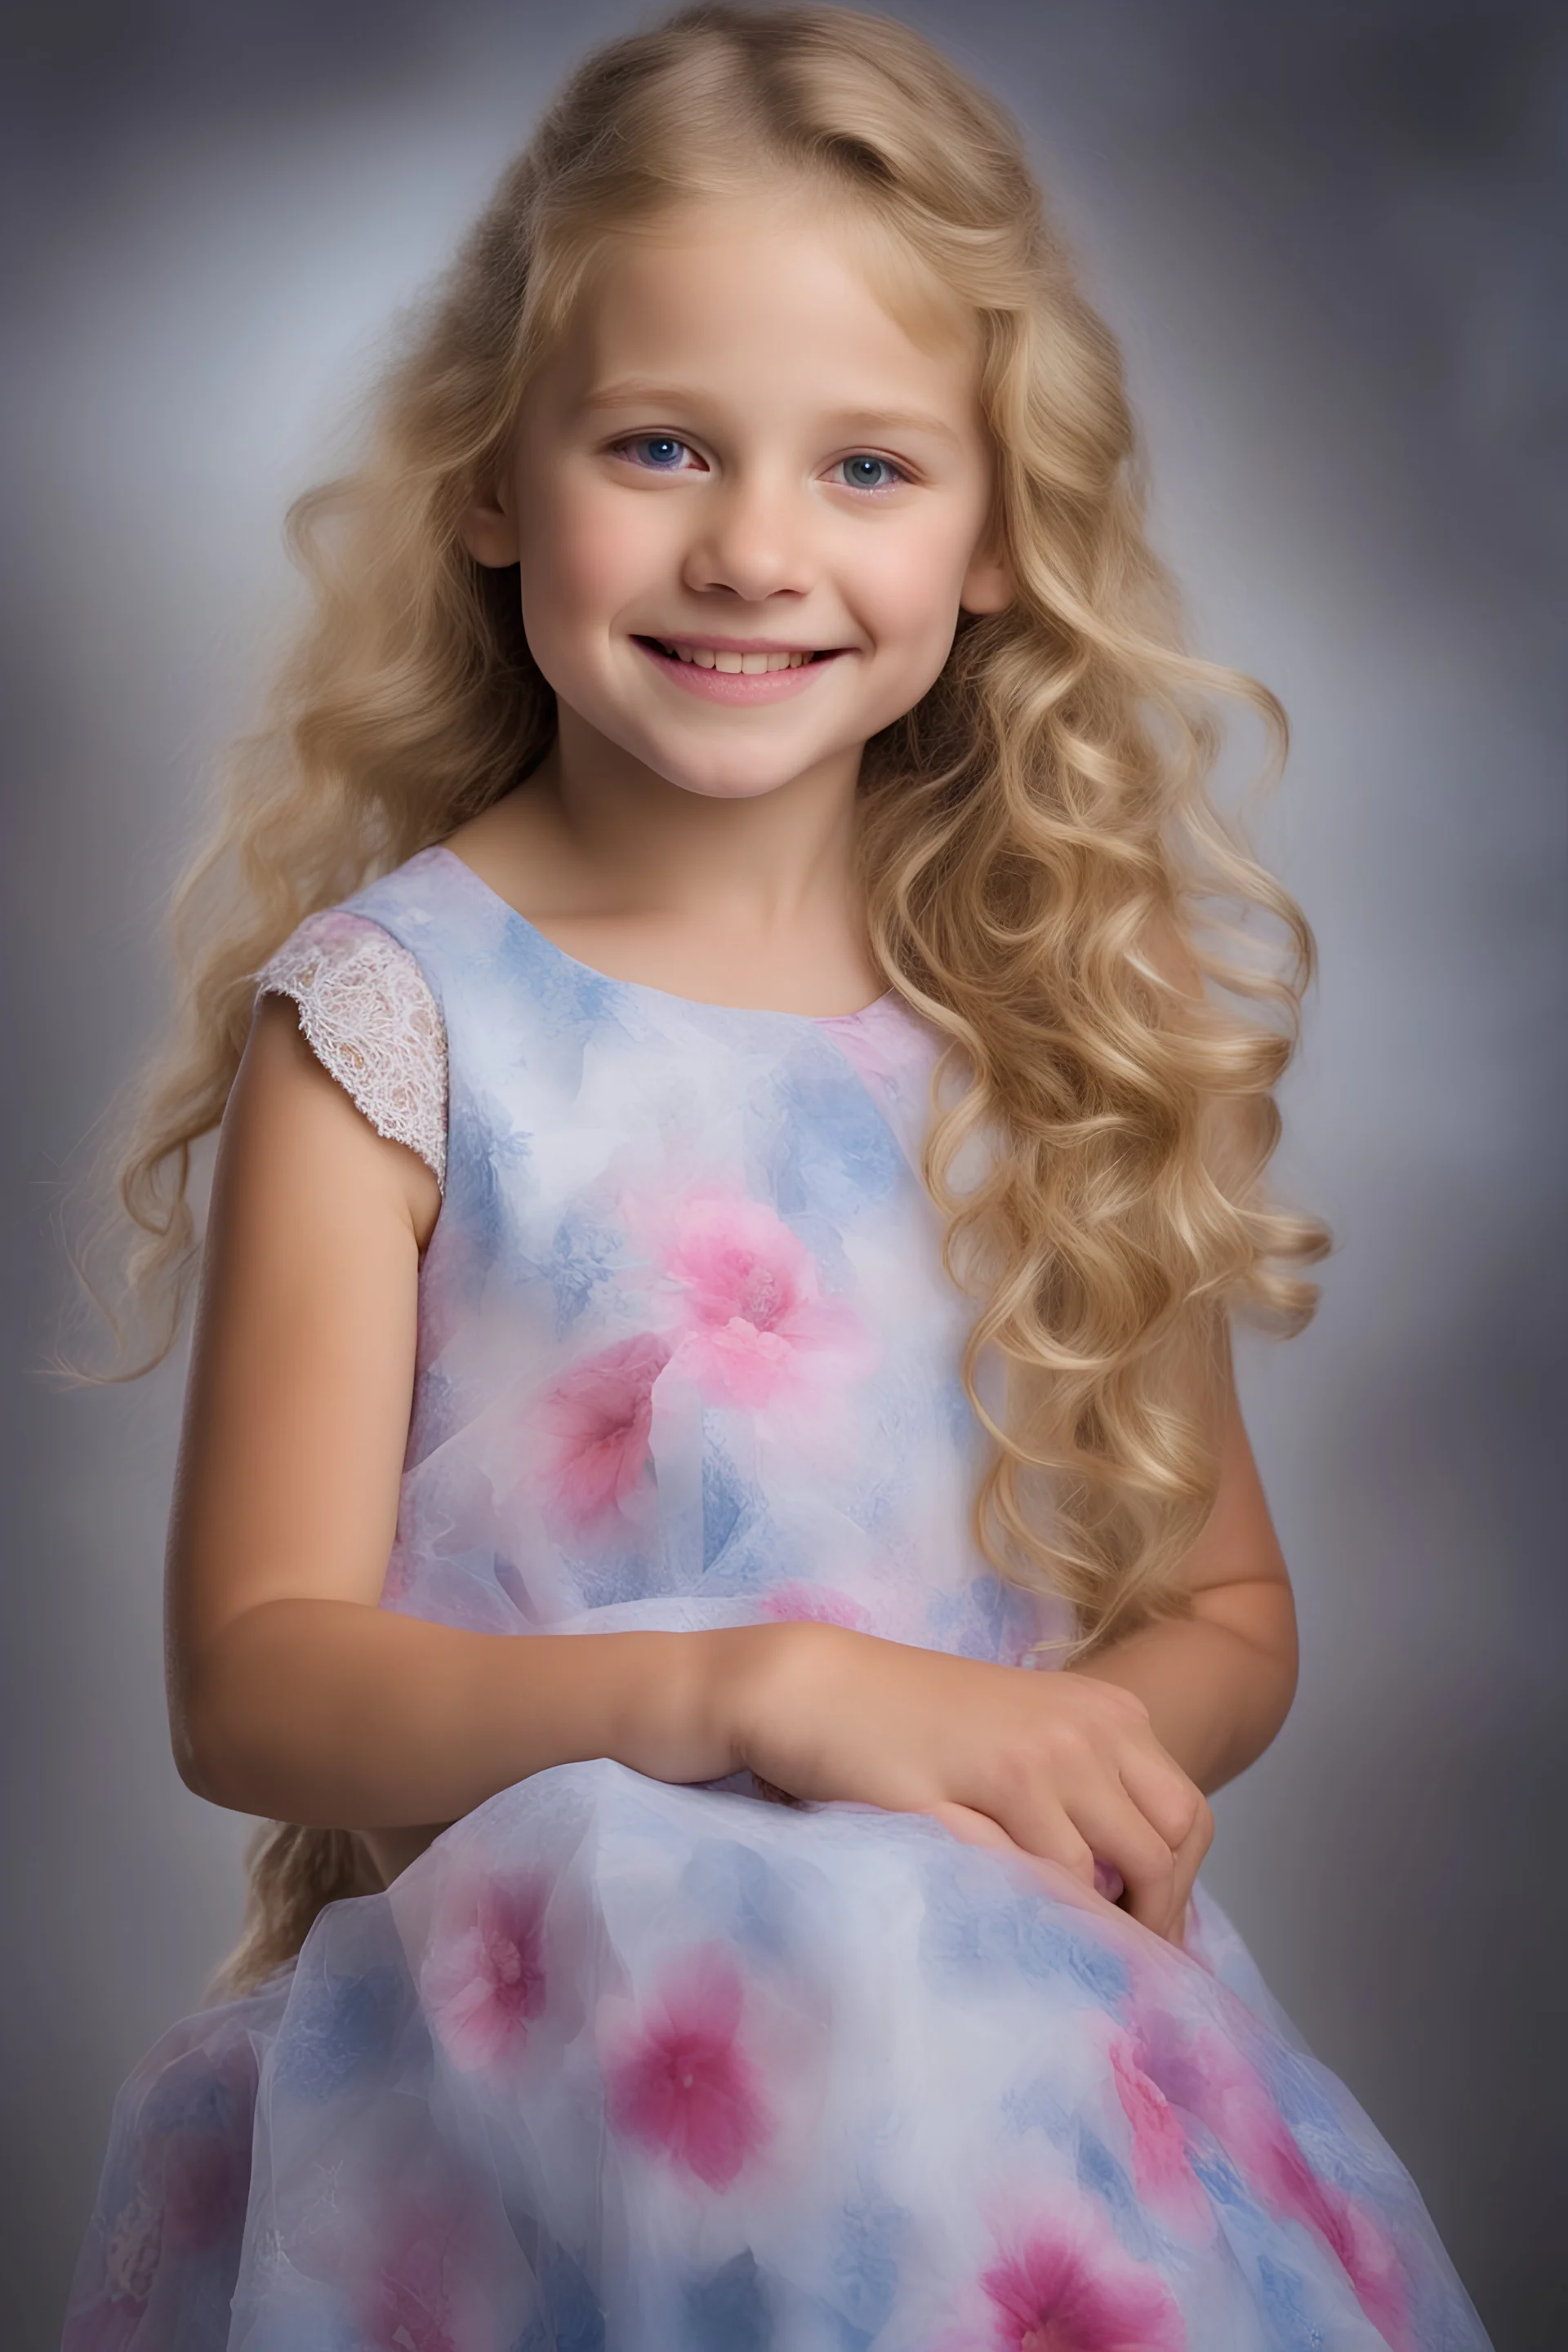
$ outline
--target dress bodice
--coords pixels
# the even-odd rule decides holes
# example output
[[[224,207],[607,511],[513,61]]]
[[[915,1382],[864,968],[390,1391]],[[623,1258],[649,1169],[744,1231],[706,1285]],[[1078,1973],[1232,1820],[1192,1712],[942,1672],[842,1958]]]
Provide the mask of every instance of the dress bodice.
[[[972,1307],[941,1266],[941,1221],[918,1172],[938,1039],[892,995],[845,1018],[823,1018],[709,1005],[602,975],[556,948],[447,849],[435,847],[303,927],[268,972],[300,1001],[305,1031],[384,1129],[420,1148],[444,1179],[443,1204],[421,1268],[416,1391],[385,1606],[486,1631],[604,1630],[816,1617],[927,1646],[1014,1662],[1064,1630],[1061,1611],[995,1577],[975,1549],[970,1517],[984,1439],[960,1375]],[[318,968],[352,959],[362,981],[353,1017],[375,1030],[335,1058],[323,1034]],[[446,1135],[435,1132],[417,1074],[418,1040],[445,1055]],[[387,974],[388,939],[417,967],[413,996]],[[311,946],[310,988],[298,978]]]

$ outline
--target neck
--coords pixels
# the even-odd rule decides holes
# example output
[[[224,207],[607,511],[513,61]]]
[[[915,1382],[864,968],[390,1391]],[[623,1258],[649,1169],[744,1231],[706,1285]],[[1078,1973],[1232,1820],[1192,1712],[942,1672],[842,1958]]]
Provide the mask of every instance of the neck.
[[[561,911],[684,919],[764,933],[793,928],[811,909],[848,908],[852,901],[858,746],[768,792],[749,798],[716,796],[684,789],[646,766],[563,706],[557,742],[527,789],[550,816],[563,857],[556,884],[574,903]]]

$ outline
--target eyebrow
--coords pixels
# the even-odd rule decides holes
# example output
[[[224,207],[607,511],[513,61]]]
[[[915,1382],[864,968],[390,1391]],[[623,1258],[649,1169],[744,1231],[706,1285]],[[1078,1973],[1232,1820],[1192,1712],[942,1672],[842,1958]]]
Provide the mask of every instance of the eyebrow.
[[[919,432],[958,447],[961,437],[941,419],[921,410],[856,410],[834,411],[826,421],[848,433],[864,433],[873,438],[883,433]],[[628,380],[591,392],[582,402],[584,410],[594,411],[626,406],[668,407],[700,407],[703,396],[689,388],[639,380]]]

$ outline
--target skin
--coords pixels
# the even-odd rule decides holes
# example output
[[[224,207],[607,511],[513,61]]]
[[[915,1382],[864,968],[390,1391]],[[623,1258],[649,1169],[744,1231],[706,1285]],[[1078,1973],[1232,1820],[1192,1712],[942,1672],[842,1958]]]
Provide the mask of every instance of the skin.
[[[1121,1871],[1134,1917],[1179,1939],[1189,1887],[1213,1832],[1205,1793],[1244,1768],[1275,1736],[1293,1693],[1297,1654],[1289,1586],[1226,1369],[1225,1455],[1217,1507],[1183,1567],[1193,1614],[1118,1643],[1078,1670],[1042,1675],[811,1624],[552,1641],[473,1633],[381,1611],[414,1381],[417,1265],[440,1206],[433,1175],[411,1151],[379,1138],[304,1045],[289,1003],[260,1003],[221,1134],[168,1564],[170,1698],[175,1754],[188,1785],[226,1807],[358,1831],[388,1878],[445,1823],[536,1769],[602,1755],[676,1782],[751,1767],[790,1793],[932,1812],[959,1835],[1018,1854],[1089,1904],[1096,1854]],[[862,744],[935,679],[962,610],[998,610],[1012,592],[991,531],[991,475],[967,321],[936,303],[891,309],[868,242],[792,191],[680,214],[615,246],[574,324],[526,396],[507,465],[469,511],[468,545],[484,564],[518,564],[529,642],[560,698],[560,740],[538,775],[450,838],[451,849],[568,952],[614,975],[709,1002],[820,1014],[853,1011],[879,993],[851,886],[851,810]],[[787,700],[735,708],[688,693],[637,642],[753,637],[835,654]]]

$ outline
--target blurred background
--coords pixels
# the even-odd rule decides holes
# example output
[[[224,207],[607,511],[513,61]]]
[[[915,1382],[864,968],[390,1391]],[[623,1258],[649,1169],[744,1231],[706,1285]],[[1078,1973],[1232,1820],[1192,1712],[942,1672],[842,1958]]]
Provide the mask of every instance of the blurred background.
[[[1565,664],[1568,14],[1509,0],[972,0],[900,9],[1016,109],[1098,301],[1122,339],[1153,463],[1158,542],[1188,583],[1197,646],[1267,678],[1292,715],[1295,751],[1258,837],[1313,919],[1322,954],[1303,1057],[1288,1083],[1282,1183],[1335,1226],[1320,1321],[1289,1349],[1244,1348],[1247,1411],[1301,1602],[1302,1696],[1276,1748],[1222,1801],[1210,1877],[1310,2044],[1348,2083],[1412,2169],[1501,2352],[1568,2343],[1562,2224],[1560,1922],[1563,1536],[1561,1398]],[[51,2346],[121,2077],[200,1991],[237,1927],[243,1823],[188,1796],[171,1766],[163,1703],[158,1586],[184,1362],[127,1390],[67,1392],[42,1375],[69,1286],[56,1223],[105,1105],[155,1034],[166,996],[159,915],[225,738],[247,724],[293,604],[279,530],[285,501],[337,458],[399,310],[427,285],[561,75],[590,43],[656,13],[585,0],[568,10],[462,0],[58,0],[11,12],[5,141],[5,925],[9,970],[5,1136],[8,1496],[4,1644],[8,2194],[0,2201],[7,2343]]]

